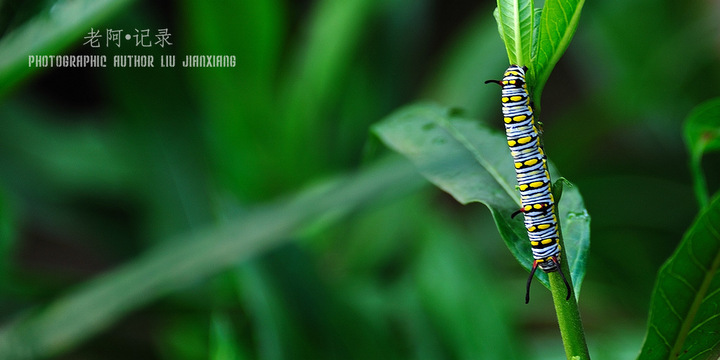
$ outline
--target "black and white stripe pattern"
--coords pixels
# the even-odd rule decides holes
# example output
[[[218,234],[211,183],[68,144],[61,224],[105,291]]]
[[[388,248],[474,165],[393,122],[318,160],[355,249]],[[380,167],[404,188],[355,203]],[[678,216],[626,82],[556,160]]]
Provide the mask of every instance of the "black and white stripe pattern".
[[[551,189],[550,177],[547,168],[546,159],[535,123],[525,80],[525,68],[512,64],[505,72],[502,81],[492,80],[486,82],[497,82],[502,88],[502,107],[507,139],[515,165],[522,206],[513,216],[523,212],[525,226],[528,232],[534,259],[533,265],[528,282],[528,291],[525,302],[529,302],[529,285],[538,266],[545,272],[552,272],[560,270],[560,249],[555,204]],[[569,298],[570,290],[566,280]],[[560,271],[564,279],[564,274]]]

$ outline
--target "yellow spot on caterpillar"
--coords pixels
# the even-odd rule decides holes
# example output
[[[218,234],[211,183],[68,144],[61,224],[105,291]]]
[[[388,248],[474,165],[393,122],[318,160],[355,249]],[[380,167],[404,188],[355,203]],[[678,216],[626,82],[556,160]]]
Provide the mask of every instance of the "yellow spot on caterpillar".
[[[524,185],[520,185],[519,187],[520,191],[524,191],[528,189],[528,185],[522,184]]]
[[[519,101],[523,99],[523,97],[521,96],[514,96],[510,97],[510,100],[515,101]]]
[[[534,208],[538,210],[542,209],[543,207],[544,209],[544,204],[537,204],[533,205]]]
[[[532,210],[532,206],[531,205],[527,205],[525,206],[524,207],[524,211],[528,211]]]
[[[525,115],[520,115],[512,118],[512,120],[516,122],[520,122],[526,120],[527,118],[527,116]]]
[[[516,71],[514,71],[510,70],[512,71],[507,71],[504,75],[506,76],[511,75],[515,75],[519,76],[520,74]]]
[[[516,141],[520,144],[525,144],[529,143],[532,139],[532,137],[531,136],[527,136],[519,139]]]
[[[510,81],[509,82],[509,83],[514,85],[515,83],[516,85],[516,80],[512,80]]]
[[[531,166],[537,164],[538,160],[539,159],[531,159],[524,162],[525,167],[526,166]]]
[[[541,241],[541,243],[544,245],[550,244],[554,242],[556,240],[552,239],[546,239]]]
[[[541,224],[537,226],[540,230],[544,230],[549,228],[552,225],[550,224]]]
[[[539,244],[539,242],[537,241],[531,241],[531,246],[538,246]]]
[[[527,230],[531,232],[533,232],[537,230],[536,226],[532,226],[527,229]]]
[[[544,182],[540,181],[536,181],[529,184],[532,188],[538,188],[544,185]]]
[[[523,165],[523,163],[517,162],[519,163],[515,163],[515,168],[518,169],[522,167]]]
[[[510,123],[514,120],[513,119],[509,117],[505,117],[504,120],[504,122],[509,124]]]
[[[548,259],[539,259],[535,260],[536,262],[541,263],[546,261]]]
[[[508,102],[509,100],[509,98],[507,97],[502,97],[501,101],[504,103]]]

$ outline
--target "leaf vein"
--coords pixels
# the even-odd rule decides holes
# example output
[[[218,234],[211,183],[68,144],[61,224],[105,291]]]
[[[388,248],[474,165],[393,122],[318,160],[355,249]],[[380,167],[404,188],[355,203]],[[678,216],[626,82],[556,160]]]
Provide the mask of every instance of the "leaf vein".
[[[688,334],[692,333],[697,330],[705,324],[710,321],[719,317],[720,317],[720,314],[716,314],[718,313],[714,314],[703,321],[699,323],[691,329],[688,333]]]
[[[698,290],[681,275],[671,270],[670,269],[669,274],[671,276],[687,287],[694,293],[698,294]]]
[[[679,353],[690,331],[691,326],[708,289],[717,269],[720,265],[720,253],[716,253],[710,269],[706,272],[699,289],[696,293],[687,315],[683,321],[677,338],[672,353]],[[717,231],[707,215],[703,219],[705,228],[717,238],[720,238]],[[692,246],[694,238],[690,237],[688,246]]]
[[[665,289],[660,288],[659,290],[660,294],[667,305],[670,311],[680,320],[684,319],[683,318],[677,311],[674,307],[671,300],[668,298],[664,290]]]
[[[665,346],[669,349],[671,348],[670,342],[663,336],[662,332],[658,329],[656,325],[652,324],[651,327],[662,341]]]

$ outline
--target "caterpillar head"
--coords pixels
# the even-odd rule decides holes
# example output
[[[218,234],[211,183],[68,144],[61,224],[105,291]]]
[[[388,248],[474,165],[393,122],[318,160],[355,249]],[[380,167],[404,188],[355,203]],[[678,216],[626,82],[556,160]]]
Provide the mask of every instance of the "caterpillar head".
[[[505,72],[503,76],[503,80],[489,80],[485,81],[485,84],[491,83],[495,83],[499,85],[504,88],[507,87],[526,88],[525,81],[525,75],[528,67],[516,65],[511,65]]]
[[[500,81],[500,85],[504,87],[517,88],[521,88],[526,89],[526,84],[525,79],[527,68],[526,66],[521,67],[517,65],[511,65],[504,73],[502,81]]]

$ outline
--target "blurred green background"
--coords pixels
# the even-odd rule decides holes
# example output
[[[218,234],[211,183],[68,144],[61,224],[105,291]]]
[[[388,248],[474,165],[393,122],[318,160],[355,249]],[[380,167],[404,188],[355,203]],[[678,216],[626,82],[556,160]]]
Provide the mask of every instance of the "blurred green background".
[[[19,319],[41,319],[10,344],[21,353],[65,359],[552,359],[564,357],[550,296],[536,284],[531,305],[523,304],[525,273],[504,247],[487,210],[481,205],[462,206],[418,177],[392,179],[402,163],[369,134],[369,127],[397,108],[420,99],[457,107],[501,129],[498,89],[482,82],[500,77],[508,63],[492,14],[494,1],[382,0],[117,1],[58,1],[0,2],[0,78],[4,80],[0,108],[0,275],[2,324],[8,326]],[[602,0],[586,2],[575,39],[547,82],[542,103],[546,153],[562,173],[580,188],[593,221],[588,270],[579,300],[593,359],[633,359],[641,347],[650,295],[658,268],[675,247],[697,212],[680,125],[692,107],[720,94],[720,5],[715,1]],[[237,57],[235,68],[165,68],[37,69],[8,65],[9,57],[26,54],[151,54],[158,55],[223,54]],[[91,48],[81,43],[90,29],[170,29],[172,47],[143,49],[132,46]],[[92,321],[103,301],[90,302],[75,322],[61,326],[42,310],[87,289],[107,287],[104,296],[125,304],[94,326],[72,325]],[[127,300],[136,283],[118,281],[116,269],[140,268],[154,266],[145,274],[174,279],[142,286],[142,299]],[[225,250],[233,236],[218,231],[237,223],[239,242],[246,233],[280,226],[282,236],[257,236],[256,250]],[[322,190],[344,178],[361,179],[358,191],[339,192],[325,202]],[[711,192],[720,186],[720,157],[709,155],[703,160]],[[184,258],[172,252],[189,237],[209,241]],[[59,8],[84,14],[79,20],[52,12]],[[12,36],[37,27],[32,41]],[[214,262],[209,248],[215,244],[224,261]]]

